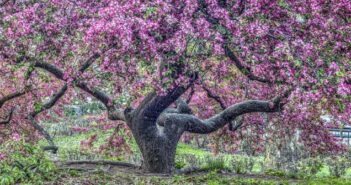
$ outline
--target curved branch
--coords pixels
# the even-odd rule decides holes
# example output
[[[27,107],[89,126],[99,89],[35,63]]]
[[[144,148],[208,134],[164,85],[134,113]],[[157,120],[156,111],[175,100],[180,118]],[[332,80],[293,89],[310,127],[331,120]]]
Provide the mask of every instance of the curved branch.
[[[109,119],[114,120],[121,120],[125,121],[125,118],[122,110],[117,110],[114,106],[110,105],[111,101],[110,97],[103,92],[95,88],[92,88],[88,87],[87,83],[79,81],[78,82],[75,78],[74,85],[94,97],[105,105],[108,111],[109,117]],[[45,70],[49,72],[59,79],[65,81],[63,71],[57,67],[51,64],[44,62],[36,62],[35,67],[37,67]],[[86,65],[83,65],[81,69],[87,69]]]
[[[37,123],[33,117],[29,115],[28,118],[31,123],[32,126],[43,135],[46,140],[48,141],[49,145],[48,147],[45,147],[42,149],[47,150],[52,150],[53,153],[56,153],[58,149],[49,133],[42,127]]]
[[[66,84],[56,93],[55,93],[49,101],[43,105],[38,109],[30,113],[30,117],[31,116],[34,118],[40,113],[53,107],[62,96],[64,95],[68,88],[68,85]]]
[[[207,96],[210,98],[214,99],[216,102],[220,104],[220,106],[224,111],[227,107],[221,98],[217,95],[213,94],[213,92],[208,88],[204,85],[203,84],[203,89],[207,92]],[[229,130],[234,132],[235,131],[239,129],[241,127],[243,123],[242,117],[240,116],[238,116],[235,120],[231,121],[229,125]],[[233,125],[234,123],[234,127]]]
[[[18,91],[16,92],[3,97],[3,98],[0,99],[0,108],[2,107],[4,103],[15,98],[19,97],[23,95],[28,91],[25,90],[21,90],[23,91]]]
[[[12,100],[13,99],[21,96],[25,94],[29,91],[26,86],[26,88],[24,90],[15,92],[15,93],[10,94],[0,99],[0,108],[8,101]],[[6,120],[0,121],[0,124],[7,124],[11,121],[14,110],[14,108],[12,108]]]
[[[236,117],[247,113],[258,112],[276,112],[280,111],[283,104],[281,100],[289,95],[291,91],[290,90],[281,96],[276,97],[270,101],[250,100],[230,106],[223,111],[216,115],[206,120],[202,120],[193,115],[180,114],[172,113],[165,115],[169,119],[175,120],[184,125],[186,131],[193,133],[207,134],[215,131],[225,126],[228,122],[233,121]]]

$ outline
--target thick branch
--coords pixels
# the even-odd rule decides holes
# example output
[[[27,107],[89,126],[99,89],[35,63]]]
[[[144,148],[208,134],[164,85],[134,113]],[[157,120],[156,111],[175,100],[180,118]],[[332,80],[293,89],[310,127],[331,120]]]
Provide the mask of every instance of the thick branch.
[[[183,94],[190,88],[197,79],[198,78],[197,73],[193,73],[189,78],[190,78],[189,84],[185,86],[179,86],[173,89],[168,93],[164,96],[160,96],[155,93],[157,92],[150,93],[143,101],[138,108],[136,112],[136,114],[140,114],[138,116],[144,117],[146,121],[152,124],[156,123],[157,118],[173,103]],[[149,126],[146,124],[144,124],[144,126]]]
[[[202,120],[192,115],[180,114],[176,114],[172,113],[167,115],[167,118],[176,120],[185,125],[185,130],[194,133],[207,134],[215,131],[224,126],[229,122],[234,120],[238,116],[248,113],[257,112],[276,112],[280,110],[281,102],[276,100],[281,98],[276,98],[271,101],[250,100],[240,103],[231,106],[226,109],[218,114],[206,120]]]
[[[294,88],[290,88],[281,95],[276,97],[270,101],[250,100],[230,106],[223,111],[216,115],[206,120],[202,120],[194,116],[190,115],[177,115],[180,117],[175,119],[180,119],[179,121],[184,123],[186,126],[185,130],[190,132],[195,133],[205,134],[213,132],[224,126],[229,122],[234,120],[238,116],[248,113],[259,112],[276,112],[281,111],[282,106],[286,103],[281,102],[290,95]],[[170,116],[176,117],[174,114]]]
[[[210,98],[214,99],[217,103],[219,103],[222,109],[225,110],[227,107],[219,96],[215,95],[211,90],[204,85],[203,84],[203,89],[207,92],[207,96]],[[229,124],[229,130],[231,131],[235,131],[239,129],[243,123],[242,118],[243,117],[239,116],[234,120],[230,122],[232,123]],[[234,122],[235,124],[233,128],[233,126]]]

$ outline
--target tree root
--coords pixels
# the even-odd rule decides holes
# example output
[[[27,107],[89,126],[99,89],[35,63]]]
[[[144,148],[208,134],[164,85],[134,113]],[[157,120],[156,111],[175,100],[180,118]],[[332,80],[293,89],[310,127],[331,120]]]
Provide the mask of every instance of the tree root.
[[[40,148],[44,151],[50,151],[54,154],[56,154],[58,150],[58,147],[56,146],[44,146]]]
[[[88,160],[82,160],[78,161],[54,161],[54,163],[60,166],[78,165],[90,164],[91,165],[105,165],[118,166],[132,168],[139,168],[139,166],[129,163],[116,161],[98,160],[92,160],[94,161]]]
[[[174,173],[181,175],[188,175],[194,173],[208,172],[209,170],[203,168],[193,167],[188,167],[190,168],[179,169],[181,170],[176,170],[176,172]]]

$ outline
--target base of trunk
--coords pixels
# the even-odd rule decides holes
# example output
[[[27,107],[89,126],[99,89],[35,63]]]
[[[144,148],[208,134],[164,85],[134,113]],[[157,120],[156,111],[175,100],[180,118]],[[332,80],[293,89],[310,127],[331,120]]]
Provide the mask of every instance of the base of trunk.
[[[155,173],[172,173],[174,170],[175,157],[176,149],[176,144],[170,144],[169,142],[159,141],[161,140],[157,140],[155,141],[150,141],[146,143],[144,143],[144,147],[141,148],[141,150],[143,158],[143,162],[142,167],[146,172]]]

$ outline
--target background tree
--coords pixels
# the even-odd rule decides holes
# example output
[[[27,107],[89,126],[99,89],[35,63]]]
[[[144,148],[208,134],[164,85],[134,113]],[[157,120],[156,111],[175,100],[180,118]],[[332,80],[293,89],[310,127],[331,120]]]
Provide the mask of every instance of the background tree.
[[[260,112],[280,112],[269,115],[271,120],[277,124],[283,124],[293,130],[302,129],[302,140],[313,151],[329,151],[336,152],[342,150],[326,132],[329,126],[337,126],[339,121],[349,122],[350,109],[350,80],[351,36],[350,18],[351,6],[347,0],[331,1],[316,0],[302,1],[281,0],[277,1],[234,0],[220,1],[212,0],[148,1],[117,1],[113,0],[91,1],[48,0],[44,1],[5,1],[1,1],[0,14],[0,46],[1,83],[5,92],[23,88],[27,86],[34,87],[30,92],[7,103],[2,112],[16,107],[10,123],[11,127],[6,129],[12,131],[22,128],[35,128],[52,143],[50,138],[37,122],[47,116],[47,110],[53,108],[58,114],[63,104],[68,103],[78,92],[94,97],[106,106],[108,118],[112,120],[123,120],[131,130],[143,156],[143,167],[146,171],[167,173],[173,170],[176,145],[184,132],[207,134],[214,132],[231,122],[237,117],[247,113]],[[203,87],[209,89],[215,97],[220,97],[223,110],[219,111],[211,99],[201,99],[202,95],[210,95]],[[247,118],[246,124],[264,122],[263,118],[256,114]],[[326,122],[320,119],[322,115],[330,115],[335,122]],[[190,105],[197,105],[193,111],[183,99],[189,99]]]

